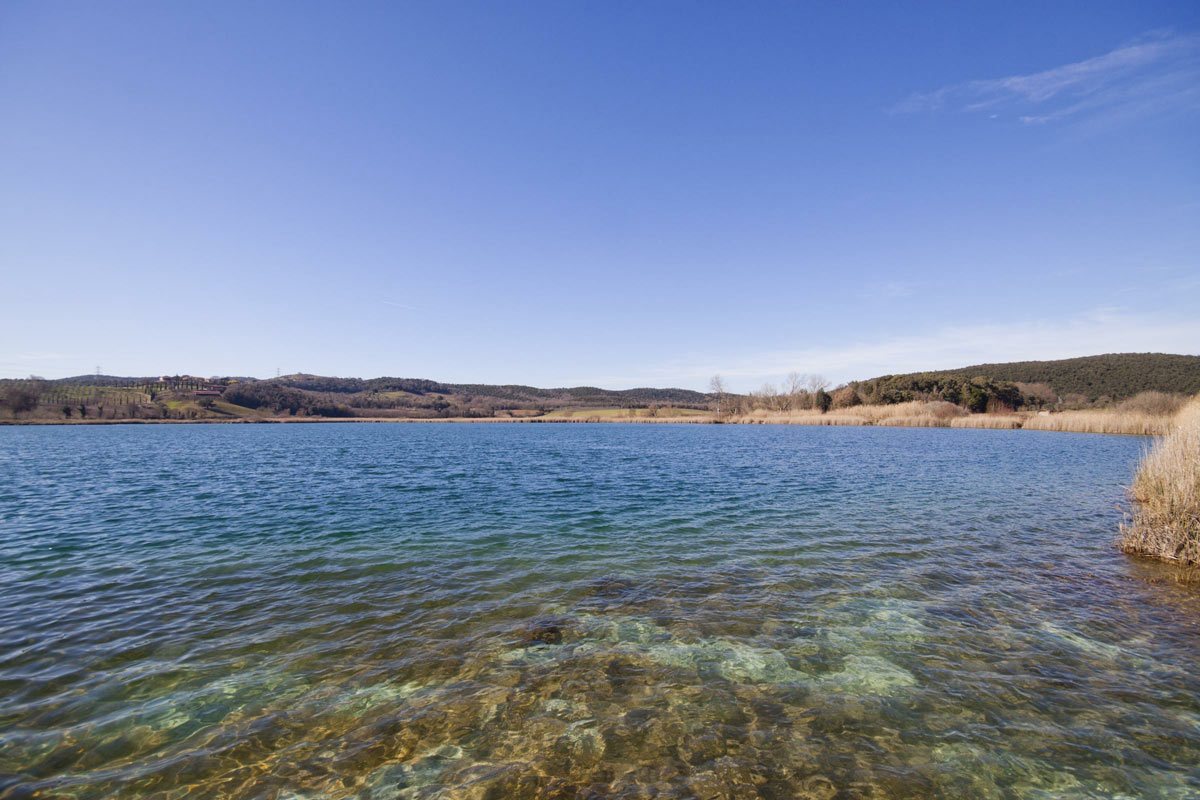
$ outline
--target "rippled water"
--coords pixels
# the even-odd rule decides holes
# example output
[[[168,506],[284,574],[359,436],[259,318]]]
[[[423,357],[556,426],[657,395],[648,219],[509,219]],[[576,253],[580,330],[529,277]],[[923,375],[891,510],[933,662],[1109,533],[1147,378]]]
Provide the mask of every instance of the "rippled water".
[[[1160,567],[1128,560],[1112,548],[1123,490],[1144,440],[1029,432],[733,426],[328,425],[0,428],[0,797],[241,798],[661,798],[1200,797],[1200,603],[1195,590],[1170,582]]]

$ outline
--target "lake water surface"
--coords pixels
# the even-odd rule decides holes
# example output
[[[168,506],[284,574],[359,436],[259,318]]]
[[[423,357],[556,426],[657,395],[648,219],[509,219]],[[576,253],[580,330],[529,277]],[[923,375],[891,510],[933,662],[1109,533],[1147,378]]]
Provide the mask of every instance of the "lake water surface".
[[[225,798],[1182,798],[1200,795],[1200,598],[1158,566],[1128,560],[1113,548],[1124,490],[1145,439],[1020,431],[664,425],[316,425],[0,428],[0,797]]]

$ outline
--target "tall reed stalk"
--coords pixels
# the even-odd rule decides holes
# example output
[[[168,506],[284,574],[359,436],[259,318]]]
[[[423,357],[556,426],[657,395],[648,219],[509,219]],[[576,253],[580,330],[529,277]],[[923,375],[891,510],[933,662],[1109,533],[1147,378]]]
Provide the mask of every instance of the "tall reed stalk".
[[[1161,439],[1144,455],[1135,475],[1130,494],[1135,505],[1131,523],[1122,526],[1121,549],[1128,553],[1156,558],[1189,566],[1200,565],[1200,395],[1177,413],[1172,431]]]
[[[1023,428],[1030,430],[1141,435],[1164,435],[1171,429],[1174,417],[1170,414],[1154,415],[1139,411],[1109,410],[1080,410],[1033,415],[1024,423]]]

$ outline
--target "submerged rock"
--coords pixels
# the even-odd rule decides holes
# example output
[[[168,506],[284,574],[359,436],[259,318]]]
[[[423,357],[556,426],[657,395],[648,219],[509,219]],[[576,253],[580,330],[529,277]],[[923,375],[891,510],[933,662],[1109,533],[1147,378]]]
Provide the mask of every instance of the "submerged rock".
[[[586,598],[579,603],[583,607],[601,611],[627,606],[637,606],[643,609],[655,599],[655,595],[644,582],[638,582],[623,576],[608,575],[595,579],[586,586]]]
[[[538,617],[529,621],[519,633],[520,639],[525,646],[532,646],[542,644],[556,645],[563,643],[564,633],[572,628],[573,622],[570,618],[561,616],[553,616],[551,617]]]
[[[795,800],[832,800],[837,794],[837,788],[830,779],[822,775],[813,775],[801,780],[796,788]]]
[[[627,577],[614,575],[605,575],[594,580],[588,585],[589,593],[595,597],[608,598],[618,597],[631,591],[635,585],[633,581]]]

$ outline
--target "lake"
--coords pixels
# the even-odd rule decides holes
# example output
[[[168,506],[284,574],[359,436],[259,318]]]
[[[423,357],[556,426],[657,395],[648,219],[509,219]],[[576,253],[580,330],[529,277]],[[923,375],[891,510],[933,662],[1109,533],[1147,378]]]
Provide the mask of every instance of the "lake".
[[[0,797],[159,798],[1004,798],[1200,798],[1200,592],[1172,581],[1167,568],[1128,559],[1114,549],[1124,490],[1147,439],[1014,431],[708,425],[301,424],[0,428]]]

